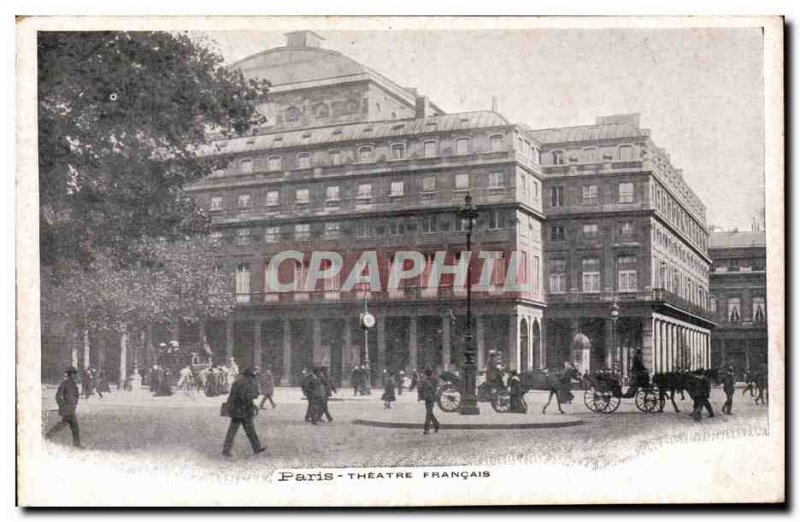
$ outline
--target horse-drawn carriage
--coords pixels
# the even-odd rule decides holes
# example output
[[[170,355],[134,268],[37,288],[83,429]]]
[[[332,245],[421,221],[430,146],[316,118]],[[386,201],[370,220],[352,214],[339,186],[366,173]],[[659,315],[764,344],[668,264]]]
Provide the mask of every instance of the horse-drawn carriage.
[[[463,382],[460,376],[454,373],[445,371],[440,374],[440,381],[445,383],[438,387],[436,395],[436,402],[443,411],[448,412],[455,412],[460,410],[463,386]],[[476,387],[476,394],[479,402],[490,402],[494,410],[499,413],[509,412],[511,404],[510,395],[504,384],[501,388],[498,383],[491,383],[487,381]]]
[[[617,410],[622,399],[628,399],[633,398],[636,406],[641,412],[653,413],[663,410],[663,403],[660,399],[659,388],[650,383],[649,377],[642,375],[637,377],[634,382],[629,385],[627,390],[623,394],[623,379],[618,375],[608,371],[600,371],[584,375],[585,386],[584,403],[588,409],[595,412],[610,414]]]

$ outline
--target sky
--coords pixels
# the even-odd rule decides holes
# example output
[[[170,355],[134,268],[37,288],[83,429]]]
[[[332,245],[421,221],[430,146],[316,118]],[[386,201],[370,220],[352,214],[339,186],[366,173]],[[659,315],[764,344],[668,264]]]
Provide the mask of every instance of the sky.
[[[764,204],[764,123],[761,30],[750,28],[715,29],[582,29],[315,31],[324,38],[323,47],[337,50],[402,85],[416,88],[448,113],[491,108],[492,97],[498,98],[498,111],[513,123],[525,123],[534,128],[592,124],[597,116],[624,113],[640,113],[642,127],[651,129],[654,142],[667,150],[675,167],[683,170],[685,178],[707,207],[707,224],[729,229],[749,230],[752,217],[762,216]],[[228,63],[286,42],[282,32],[231,31],[205,33]]]

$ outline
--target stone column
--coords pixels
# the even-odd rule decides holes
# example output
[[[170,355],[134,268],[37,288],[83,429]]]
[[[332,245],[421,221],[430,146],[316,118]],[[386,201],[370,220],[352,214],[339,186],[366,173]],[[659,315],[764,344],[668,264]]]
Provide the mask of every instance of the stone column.
[[[283,338],[282,367],[283,373],[282,378],[283,384],[287,386],[291,385],[291,343],[292,345],[291,336],[291,325],[289,319],[283,319]]]
[[[660,327],[661,323],[658,319],[653,319],[654,328],[653,329],[653,339],[654,361],[652,369],[653,373],[661,373],[662,369],[662,357],[661,342]]]
[[[351,369],[353,364],[360,362],[353,358],[353,352],[351,322],[349,319],[345,319],[344,323],[342,355],[341,359],[342,363],[342,383],[344,384],[346,378],[348,383],[351,375]]]
[[[485,354],[484,324],[482,316],[475,316],[475,344],[476,348],[478,372],[483,371],[485,366]]]
[[[263,362],[262,345],[262,320],[259,318],[254,320],[254,352],[253,356],[254,366],[261,367]]]
[[[607,368],[613,368],[615,360],[615,348],[614,344],[617,342],[616,335],[614,335],[614,328],[613,321],[607,317],[604,321],[604,343],[606,350],[605,359]]]
[[[450,366],[451,338],[451,320],[449,314],[441,317],[442,323],[442,365],[444,370],[449,370]]]
[[[511,369],[519,370],[519,361],[520,363],[519,352],[520,348],[519,343],[519,317],[515,313],[509,316],[508,349],[508,368]]]
[[[324,357],[323,355],[321,343],[321,323],[319,318],[315,317],[313,320],[312,337],[312,363],[314,367],[322,366]]]
[[[417,316],[413,315],[408,318],[409,320],[408,338],[409,362],[410,370],[417,369]]]
[[[381,315],[376,318],[377,348],[377,375],[379,379],[382,379],[383,371],[386,367],[386,347],[385,324],[385,315]]]
[[[233,357],[234,349],[234,321],[233,317],[228,317],[226,320],[226,362],[231,357]]]

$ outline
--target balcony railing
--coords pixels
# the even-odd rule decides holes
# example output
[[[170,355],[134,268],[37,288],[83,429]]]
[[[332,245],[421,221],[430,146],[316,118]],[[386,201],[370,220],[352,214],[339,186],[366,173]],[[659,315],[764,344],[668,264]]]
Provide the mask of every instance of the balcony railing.
[[[328,289],[309,291],[302,290],[286,292],[271,292],[240,294],[236,294],[237,304],[257,305],[262,304],[295,304],[345,302],[363,302],[365,295],[365,290],[355,290],[345,291]],[[441,286],[437,288],[418,287],[402,287],[393,290],[369,291],[369,302],[426,301],[430,302],[447,301],[461,301],[466,299],[466,287]],[[520,292],[505,292],[502,286],[490,286],[488,290],[477,290],[473,287],[472,298],[476,300],[487,299],[516,299],[520,297]]]
[[[710,311],[675,294],[664,289],[658,288],[657,289],[628,292],[601,292],[591,293],[587,292],[551,294],[547,297],[549,302],[555,303],[583,304],[588,305],[598,303],[610,303],[616,300],[620,303],[644,302],[663,305],[668,305],[714,323],[714,314]]]

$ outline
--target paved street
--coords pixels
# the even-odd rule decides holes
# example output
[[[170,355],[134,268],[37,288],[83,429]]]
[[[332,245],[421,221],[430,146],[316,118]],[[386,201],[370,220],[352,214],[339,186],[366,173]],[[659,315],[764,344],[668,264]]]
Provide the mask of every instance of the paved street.
[[[615,413],[610,415],[590,413],[583,404],[581,391],[572,405],[564,405],[565,412],[583,420],[582,425],[562,428],[526,430],[445,430],[425,437],[420,430],[383,428],[353,425],[353,419],[383,412],[379,392],[364,398],[353,398],[351,390],[341,390],[329,405],[335,421],[314,426],[303,421],[305,405],[298,388],[280,388],[276,390],[277,408],[265,411],[255,419],[259,435],[270,451],[253,457],[244,433],[237,435],[233,459],[229,461],[219,455],[228,420],[219,416],[219,405],[226,397],[185,396],[179,393],[171,397],[152,398],[148,393],[115,392],[100,399],[95,396],[80,402],[78,411],[85,450],[94,455],[104,452],[137,465],[174,463],[189,460],[195,473],[223,473],[243,462],[263,472],[294,467],[360,467],[532,463],[578,464],[596,469],[626,461],[671,441],[689,442],[719,437],[758,436],[767,431],[767,407],[753,405],[752,399],[737,390],[733,416],[718,415],[698,423],[689,418],[690,401],[678,402],[682,413],[645,414],[637,411],[632,401],[625,401]],[[416,401],[416,393],[405,393],[394,406],[399,417],[424,416],[424,406]],[[547,395],[542,392],[532,392],[527,395],[530,417],[539,415]],[[69,451],[70,434],[65,430],[49,448],[55,452]],[[721,389],[714,389],[711,402],[717,411],[725,400]],[[54,409],[53,389],[45,389],[44,409]],[[444,414],[436,408],[438,417],[444,425],[457,414]],[[55,413],[49,413],[48,426],[56,420]],[[554,410],[548,410],[548,416],[560,415]]]

